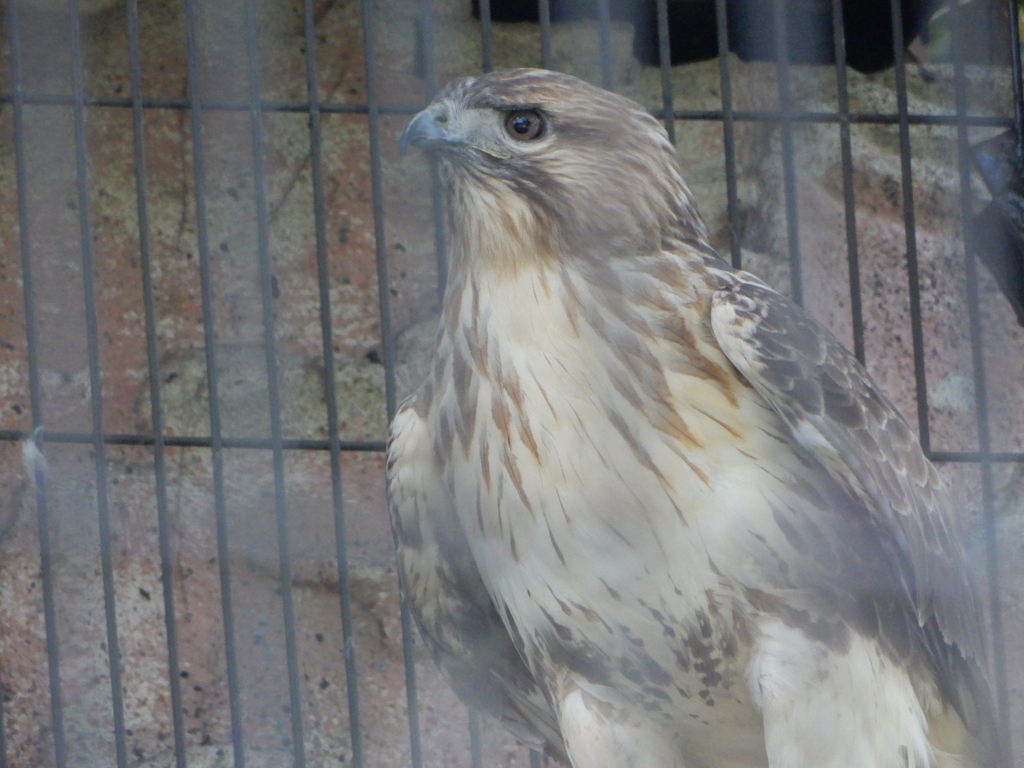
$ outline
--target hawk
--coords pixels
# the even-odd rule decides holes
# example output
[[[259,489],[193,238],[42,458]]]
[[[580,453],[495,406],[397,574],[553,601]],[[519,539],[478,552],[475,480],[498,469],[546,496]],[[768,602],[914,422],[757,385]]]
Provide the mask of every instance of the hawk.
[[[521,68],[453,81],[411,122],[400,140],[438,154],[446,203],[450,272],[429,375],[397,412],[390,435],[387,482],[403,590],[433,655],[463,701],[498,717],[522,739],[577,768],[761,768],[978,768],[1003,762],[986,674],[984,624],[946,489],[905,421],[847,349],[795,304],[714,253],[665,131],[641,105],[563,74]]]

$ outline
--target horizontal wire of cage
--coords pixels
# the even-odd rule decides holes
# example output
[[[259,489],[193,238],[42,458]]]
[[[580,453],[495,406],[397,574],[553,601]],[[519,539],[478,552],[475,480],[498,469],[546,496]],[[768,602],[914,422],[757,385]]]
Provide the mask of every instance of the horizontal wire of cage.
[[[29,409],[21,425],[0,428],[0,444],[24,443],[33,491],[47,685],[47,727],[38,733],[49,742],[39,748],[57,768],[80,764],[65,723],[68,704],[62,649],[71,638],[61,635],[52,537],[53,477],[45,466],[54,446],[86,446],[93,480],[109,701],[111,755],[119,768],[141,764],[126,723],[122,618],[115,574],[117,540],[112,532],[109,453],[115,447],[143,449],[151,460],[170,731],[170,753],[177,768],[189,765],[190,736],[184,723],[187,671],[181,664],[178,613],[170,452],[197,448],[209,453],[218,607],[223,654],[230,761],[238,768],[252,762],[239,657],[232,550],[230,451],[269,452],[277,583],[283,633],[285,740],[293,765],[304,766],[316,733],[304,715],[304,685],[293,593],[292,544],[295,509],[288,495],[288,456],[326,453],[340,637],[330,638],[343,657],[348,755],[344,764],[369,765],[364,746],[359,654],[349,564],[349,506],[345,501],[344,453],[383,453],[384,438],[345,438],[339,426],[337,364],[323,148],[326,116],[349,116],[365,121],[372,234],[386,418],[391,421],[398,399],[382,145],[381,117],[414,115],[439,88],[433,2],[419,2],[418,31],[422,55],[421,102],[382,101],[377,80],[378,37],[392,32],[376,21],[381,8],[370,0],[360,2],[365,101],[324,100],[318,67],[317,3],[303,0],[300,9],[305,65],[304,98],[268,101],[262,95],[256,0],[243,2],[245,98],[213,98],[201,92],[199,0],[183,0],[188,94],[178,99],[144,94],[138,0],[126,0],[130,95],[87,94],[79,2],[70,0],[62,18],[69,27],[71,76],[69,93],[28,88],[20,7],[32,0],[7,0],[8,83],[0,85],[0,110],[10,114],[15,173],[17,249],[2,258],[19,262],[24,339],[3,354],[24,353]],[[787,3],[773,0],[779,109],[741,109],[734,107],[726,0],[715,0],[721,106],[716,109],[677,109],[669,53],[668,0],[656,0],[662,105],[652,109],[674,141],[682,121],[720,123],[728,231],[727,254],[735,267],[743,267],[736,134],[739,125],[762,124],[779,130],[788,272],[793,299],[804,300],[795,136],[797,125],[834,125],[839,132],[853,352],[866,361],[865,323],[855,209],[855,167],[851,125],[887,125],[897,129],[914,388],[921,443],[933,461],[979,465],[997,700],[1005,724],[1011,722],[996,523],[994,466],[1024,463],[1024,452],[993,449],[977,259],[974,242],[969,128],[1011,129],[1024,138],[1024,114],[1016,2],[1007,1],[1014,114],[1002,116],[970,114],[964,62],[953,61],[955,111],[951,115],[913,112],[908,96],[900,2],[891,1],[896,103],[894,111],[850,111],[841,0],[831,0],[838,107],[835,112],[799,108],[795,103],[787,43]],[[977,450],[933,450],[913,180],[912,126],[946,126],[955,128]],[[37,291],[35,254],[26,109],[70,109],[79,260],[87,366],[88,425],[70,429],[47,418]],[[219,111],[248,117],[262,365],[266,383],[267,437],[237,436],[225,429],[217,327],[218,297],[211,268],[219,254],[210,234],[205,116]],[[109,431],[104,409],[100,296],[88,149],[88,120],[95,110],[129,110],[145,347],[149,431]],[[166,109],[186,116],[196,236],[207,432],[171,433],[165,425],[161,338],[151,246],[146,114]],[[326,435],[289,437],[284,431],[277,290],[263,127],[273,113],[307,118],[319,332],[322,356]],[[409,763],[424,765],[413,621],[403,601],[399,613],[407,734]],[[614,45],[609,0],[595,0],[599,84],[614,88]],[[439,291],[444,285],[444,231],[437,168],[431,165],[433,245]],[[492,71],[497,60],[490,0],[479,0],[480,72]],[[550,1],[538,1],[540,64],[554,66]],[[469,762],[475,767],[489,761],[483,725],[472,712],[468,717]],[[6,697],[0,718],[0,767],[20,764],[8,754],[9,726],[18,697]],[[540,765],[544,758],[531,751],[529,765]]]

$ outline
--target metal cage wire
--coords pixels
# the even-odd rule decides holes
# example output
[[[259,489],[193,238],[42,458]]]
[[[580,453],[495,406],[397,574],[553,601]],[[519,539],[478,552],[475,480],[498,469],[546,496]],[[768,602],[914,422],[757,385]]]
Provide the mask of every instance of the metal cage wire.
[[[115,750],[118,768],[131,764],[127,748],[108,503],[106,447],[139,446],[152,450],[175,764],[186,768],[186,753],[168,503],[167,448],[196,447],[210,450],[231,738],[237,768],[246,763],[238,676],[223,455],[228,448],[271,452],[287,670],[292,755],[296,767],[306,763],[292,593],[284,454],[293,451],[327,452],[329,459],[352,766],[364,766],[342,483],[341,452],[385,450],[383,441],[339,439],[326,226],[321,116],[331,114],[365,115],[369,140],[369,159],[387,417],[396,411],[395,348],[391,317],[381,158],[381,115],[413,115],[423,105],[382,103],[377,83],[375,10],[372,0],[362,0],[366,103],[323,102],[318,81],[313,0],[302,0],[307,99],[290,103],[262,99],[254,0],[246,0],[248,100],[207,99],[200,90],[195,0],[184,0],[189,88],[187,99],[149,98],[142,93],[138,0],[127,0],[131,94],[123,97],[97,97],[85,93],[78,0],[70,0],[73,77],[71,95],[25,90],[17,2],[7,0],[11,82],[0,103],[12,110],[23,296],[32,431],[0,431],[0,441],[33,440],[42,452],[48,443],[80,444],[92,447]],[[915,114],[909,110],[900,2],[891,0],[897,101],[895,114],[850,112],[841,0],[832,0],[838,106],[836,113],[796,109],[791,92],[785,1],[773,0],[780,111],[753,111],[734,108],[725,0],[716,0],[721,106],[719,110],[675,110],[669,59],[668,0],[656,0],[663,108],[656,112],[674,141],[678,121],[716,121],[722,124],[731,263],[741,266],[735,127],[738,122],[768,122],[780,127],[788,256],[795,300],[803,300],[793,127],[800,123],[833,123],[839,130],[854,351],[861,363],[865,360],[864,323],[855,211],[851,124],[888,124],[898,128],[914,376],[921,444],[934,461],[980,464],[998,701],[1004,722],[1008,722],[1007,661],[1003,645],[995,521],[993,464],[1024,462],[1024,454],[992,451],[976,260],[971,229],[971,175],[968,128],[978,126],[1006,127],[1024,138],[1024,108],[1016,0],[1007,0],[1010,29],[1014,114],[1005,118],[968,116],[963,61],[954,62],[955,115]],[[252,134],[259,277],[271,430],[270,439],[229,437],[222,434],[207,212],[203,114],[214,109],[248,113]],[[65,431],[44,428],[38,330],[23,115],[26,105],[58,105],[73,109],[76,184],[89,367],[91,431]],[[85,127],[88,111],[95,108],[131,109],[149,393],[152,410],[152,434],[107,433],[104,426]],[[931,450],[909,127],[928,123],[956,128],[978,451]],[[209,435],[166,435],[164,429],[147,188],[144,112],[153,108],[183,110],[189,114],[210,426]],[[283,438],[261,118],[272,111],[308,115],[321,333],[324,359],[328,433],[327,439]],[[58,768],[75,763],[65,736],[47,477],[37,470],[35,488],[53,753]],[[403,601],[401,619],[411,761],[415,768],[423,765],[411,615]],[[420,0],[425,103],[438,87],[431,0]],[[601,85],[611,88],[613,56],[609,0],[596,0]],[[432,167],[434,236],[440,291],[444,292],[444,230],[436,164]],[[481,70],[487,73],[495,66],[490,0],[480,0]],[[548,68],[552,62],[550,0],[538,0],[541,61]],[[484,751],[478,717],[469,715],[472,766],[482,766]],[[0,715],[0,768],[9,765]],[[542,757],[533,752],[530,765],[541,765]]]

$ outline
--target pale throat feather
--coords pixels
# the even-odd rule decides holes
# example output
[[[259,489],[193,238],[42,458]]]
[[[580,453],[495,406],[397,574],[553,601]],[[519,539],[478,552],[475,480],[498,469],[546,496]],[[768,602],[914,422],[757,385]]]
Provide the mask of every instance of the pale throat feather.
[[[462,179],[452,192],[446,208],[448,216],[448,231],[453,234],[449,249],[449,283],[458,284],[460,278],[468,277],[468,273],[497,270],[496,278],[515,272],[538,260],[553,260],[555,246],[547,217],[542,218],[526,199],[510,192],[499,182],[485,183],[478,179]],[[459,311],[458,301],[445,300],[445,309]]]

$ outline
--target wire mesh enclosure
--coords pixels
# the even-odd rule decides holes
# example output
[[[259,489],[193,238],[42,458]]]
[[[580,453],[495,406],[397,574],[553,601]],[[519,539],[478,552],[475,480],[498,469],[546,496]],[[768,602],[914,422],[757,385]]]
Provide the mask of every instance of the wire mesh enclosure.
[[[436,169],[422,156],[399,157],[397,138],[408,119],[451,77],[519,65],[564,70],[636,99],[662,119],[720,253],[798,300],[852,348],[919,431],[923,445],[955,492],[987,601],[998,703],[1024,766],[1024,333],[1019,323],[1021,269],[1012,221],[1024,183],[1003,178],[1019,163],[1024,128],[1016,3],[888,4],[866,30],[834,0],[817,5],[818,44],[808,47],[806,5],[787,2],[516,2],[437,0],[3,0],[0,107],[0,766],[263,766],[536,765],[542,762],[497,725],[468,714],[440,677],[400,602],[382,486],[387,420],[426,369],[444,282],[445,236]]]

